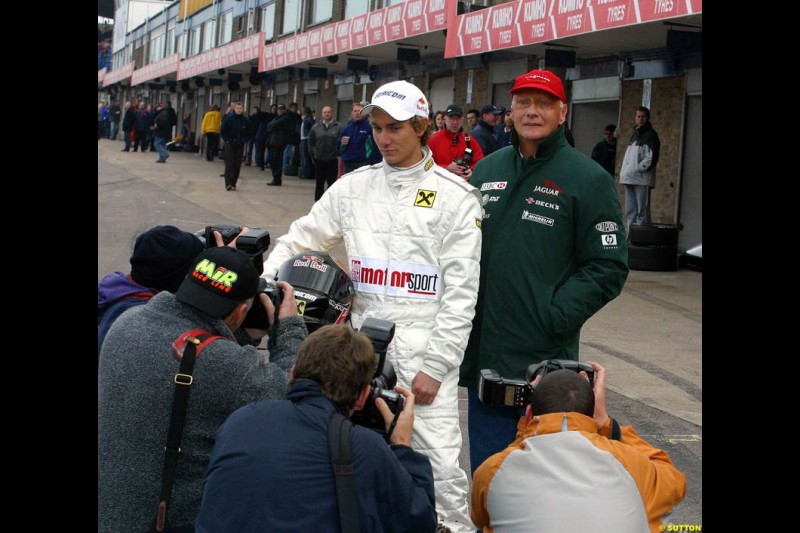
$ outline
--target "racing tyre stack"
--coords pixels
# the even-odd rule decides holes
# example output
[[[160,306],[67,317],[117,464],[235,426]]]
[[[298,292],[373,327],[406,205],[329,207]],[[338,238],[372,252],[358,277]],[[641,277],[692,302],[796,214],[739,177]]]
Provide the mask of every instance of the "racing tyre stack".
[[[655,271],[677,271],[678,259],[677,245],[678,239],[678,226],[673,224],[630,224],[630,236],[628,248],[628,261],[630,270]]]

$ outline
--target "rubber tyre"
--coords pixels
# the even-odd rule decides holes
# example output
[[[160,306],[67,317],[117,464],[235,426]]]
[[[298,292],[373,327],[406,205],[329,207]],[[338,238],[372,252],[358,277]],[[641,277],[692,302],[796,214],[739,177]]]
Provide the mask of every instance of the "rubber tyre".
[[[677,270],[678,260],[677,246],[641,246],[632,244],[628,246],[628,265],[631,270],[648,271],[662,271],[664,272]]]
[[[630,233],[630,243],[639,246],[677,246],[678,240],[678,227],[674,224],[659,224],[651,223],[649,224],[631,224],[629,229]]]

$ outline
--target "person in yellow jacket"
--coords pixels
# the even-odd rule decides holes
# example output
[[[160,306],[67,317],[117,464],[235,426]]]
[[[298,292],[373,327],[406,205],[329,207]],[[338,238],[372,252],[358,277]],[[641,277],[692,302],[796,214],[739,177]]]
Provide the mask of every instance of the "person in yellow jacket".
[[[206,157],[207,161],[213,161],[215,154],[217,154],[219,147],[220,134],[222,117],[218,104],[213,104],[208,112],[206,112],[203,118],[201,128],[201,134],[206,136]]]
[[[536,378],[531,384],[534,388],[524,416],[519,420],[517,438],[504,450],[489,457],[475,472],[471,491],[473,523],[487,533],[528,532],[587,532],[642,533],[663,531],[662,517],[686,496],[686,477],[672,463],[667,453],[650,445],[630,426],[620,426],[607,415],[605,403],[605,369],[595,362],[588,362],[594,370],[594,388],[590,384],[586,372],[577,373],[572,370],[558,370]]]

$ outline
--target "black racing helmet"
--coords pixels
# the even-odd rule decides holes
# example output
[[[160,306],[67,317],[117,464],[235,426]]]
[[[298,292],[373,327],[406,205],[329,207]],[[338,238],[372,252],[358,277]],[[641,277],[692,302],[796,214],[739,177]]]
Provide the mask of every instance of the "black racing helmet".
[[[276,280],[285,281],[293,286],[299,314],[303,317],[309,333],[325,325],[344,322],[348,320],[354,292],[354,286],[348,273],[327,253],[316,251],[309,251],[297,254],[283,263],[277,273]]]

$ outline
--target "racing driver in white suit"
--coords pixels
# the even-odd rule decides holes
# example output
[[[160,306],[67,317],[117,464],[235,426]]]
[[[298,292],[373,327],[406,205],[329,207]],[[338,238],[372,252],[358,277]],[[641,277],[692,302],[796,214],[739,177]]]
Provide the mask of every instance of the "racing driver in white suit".
[[[459,370],[471,328],[479,280],[482,207],[479,191],[460,177],[436,165],[426,144],[431,132],[428,101],[417,87],[405,81],[394,81],[377,89],[370,104],[361,109],[362,116],[369,114],[374,139],[383,157],[382,163],[362,167],[341,177],[313,206],[309,214],[293,222],[288,233],[278,239],[264,266],[263,277],[271,281],[282,263],[297,253],[312,250],[329,251],[343,241],[356,293],[352,313],[353,326],[359,329],[365,317],[375,317],[396,323],[395,336],[386,354],[397,372],[398,384],[411,389],[415,396],[415,419],[412,447],[430,457],[434,476],[436,507],[440,523],[456,533],[475,532],[468,510],[468,477],[458,462],[462,441],[459,423],[457,383]]]

